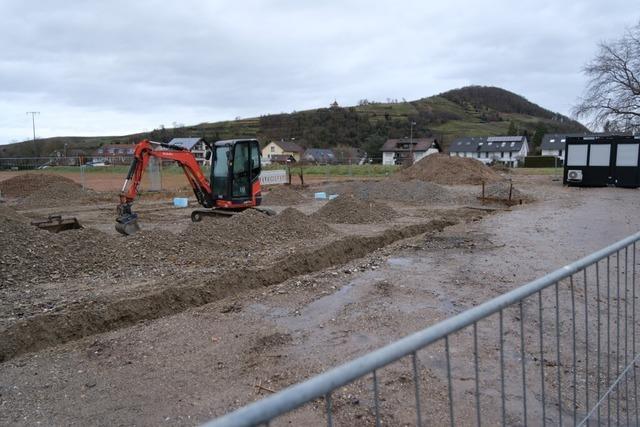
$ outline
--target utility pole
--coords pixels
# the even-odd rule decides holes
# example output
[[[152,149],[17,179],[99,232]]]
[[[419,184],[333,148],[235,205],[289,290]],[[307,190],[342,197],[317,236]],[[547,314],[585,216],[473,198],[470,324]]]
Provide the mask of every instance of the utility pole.
[[[412,121],[410,123],[410,164],[413,164],[414,160],[413,155],[413,140],[412,142],[413,136],[413,126],[416,125],[416,122]]]
[[[35,116],[40,114],[41,113],[36,111],[26,112],[27,115],[31,115],[32,117],[33,136],[33,140],[35,144],[36,139],[35,128]]]

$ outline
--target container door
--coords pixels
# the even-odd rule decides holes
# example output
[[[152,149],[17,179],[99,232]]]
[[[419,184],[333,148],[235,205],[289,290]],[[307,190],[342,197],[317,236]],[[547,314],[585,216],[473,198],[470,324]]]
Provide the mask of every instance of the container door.
[[[613,183],[613,177],[611,161],[611,144],[599,143],[594,143],[589,145],[589,152],[588,169],[585,173],[583,184],[593,186],[605,186]]]
[[[640,186],[639,165],[640,144],[636,143],[619,143],[617,146],[615,164],[615,185],[621,187],[626,187],[635,188]]]

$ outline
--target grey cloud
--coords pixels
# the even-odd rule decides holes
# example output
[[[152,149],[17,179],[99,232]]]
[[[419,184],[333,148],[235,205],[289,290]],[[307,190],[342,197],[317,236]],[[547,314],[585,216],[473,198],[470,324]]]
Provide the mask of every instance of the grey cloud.
[[[437,3],[417,1],[385,2],[345,1],[309,2],[287,1],[214,2],[202,0],[167,2],[157,0],[119,1],[67,1],[63,2],[6,0],[0,3],[0,101],[0,143],[29,136],[29,126],[23,111],[41,110],[42,136],[65,134],[107,134],[137,131],[173,121],[193,123],[324,106],[335,98],[342,104],[353,104],[359,99],[420,98],[468,83],[497,85],[515,91],[544,106],[566,114],[585,83],[579,72],[601,39],[616,37],[638,18],[619,11],[628,10],[627,2],[615,0],[606,3],[595,0],[567,2],[547,1],[454,1]]]

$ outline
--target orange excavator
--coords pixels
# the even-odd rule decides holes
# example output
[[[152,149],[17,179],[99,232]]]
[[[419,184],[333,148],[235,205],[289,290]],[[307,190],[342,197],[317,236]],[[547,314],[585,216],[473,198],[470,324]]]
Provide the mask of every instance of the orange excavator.
[[[132,205],[138,193],[138,188],[151,157],[175,161],[181,166],[198,202],[203,208],[194,210],[191,214],[192,221],[199,222],[204,216],[219,215],[232,215],[249,208],[256,208],[261,204],[261,193],[259,177],[261,169],[259,142],[255,139],[220,140],[213,144],[205,143],[208,149],[207,160],[211,160],[211,172],[209,180],[204,175],[195,157],[188,148],[182,146],[144,140],[136,144],[134,157],[120,194],[120,203],[117,208],[116,229],[119,233],[126,235],[134,234],[139,230],[138,215],[132,211]],[[273,214],[267,209],[258,209],[268,214]]]

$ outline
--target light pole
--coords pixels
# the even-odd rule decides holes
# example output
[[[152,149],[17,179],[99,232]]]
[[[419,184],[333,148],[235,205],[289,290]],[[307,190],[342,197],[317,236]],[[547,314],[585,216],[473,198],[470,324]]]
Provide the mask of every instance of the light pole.
[[[414,160],[413,155],[413,141],[412,143],[413,135],[413,126],[416,125],[416,122],[412,121],[410,123],[410,160],[412,165]]]

